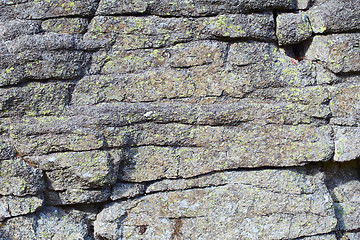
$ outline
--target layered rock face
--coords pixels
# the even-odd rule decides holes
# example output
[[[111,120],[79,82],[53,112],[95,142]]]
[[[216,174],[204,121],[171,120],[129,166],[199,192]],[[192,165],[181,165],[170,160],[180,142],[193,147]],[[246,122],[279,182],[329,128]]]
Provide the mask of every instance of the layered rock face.
[[[294,239],[311,240],[360,239],[360,0],[175,0],[171,1],[161,0],[0,0],[0,240],[52,239],[86,240],[145,239],[252,239]]]

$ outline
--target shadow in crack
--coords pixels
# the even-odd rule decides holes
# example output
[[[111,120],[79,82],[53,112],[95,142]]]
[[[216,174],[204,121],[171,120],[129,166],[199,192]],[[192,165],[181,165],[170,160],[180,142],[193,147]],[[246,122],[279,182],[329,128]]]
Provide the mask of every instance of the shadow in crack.
[[[358,207],[360,203],[360,159],[347,162],[329,162],[325,163],[324,167],[325,173],[325,182],[333,199],[334,203],[335,214],[338,220],[338,223],[336,228],[339,239],[342,237],[345,231],[349,231],[357,229],[360,227],[360,208]]]

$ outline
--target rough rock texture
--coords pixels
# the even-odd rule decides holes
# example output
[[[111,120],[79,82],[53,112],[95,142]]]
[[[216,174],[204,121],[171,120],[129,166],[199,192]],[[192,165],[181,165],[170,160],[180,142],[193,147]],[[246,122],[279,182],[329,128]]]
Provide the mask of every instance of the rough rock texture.
[[[0,0],[0,182],[0,240],[41,240],[194,239],[241,239],[356,240],[360,238],[360,83],[360,5],[358,0],[172,0],[74,0]]]

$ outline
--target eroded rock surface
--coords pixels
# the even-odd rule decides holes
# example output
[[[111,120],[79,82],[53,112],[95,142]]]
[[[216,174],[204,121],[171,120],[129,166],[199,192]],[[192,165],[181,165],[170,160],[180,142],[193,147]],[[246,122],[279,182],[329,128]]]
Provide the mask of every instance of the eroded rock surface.
[[[234,1],[210,0],[167,1],[163,0],[88,0],[84,1],[14,0],[0,0],[0,182],[0,240],[62,239],[91,240],[140,239],[253,239],[354,240],[359,238],[360,158],[360,111],[359,98],[360,54],[359,39],[360,13],[358,0],[238,0]]]

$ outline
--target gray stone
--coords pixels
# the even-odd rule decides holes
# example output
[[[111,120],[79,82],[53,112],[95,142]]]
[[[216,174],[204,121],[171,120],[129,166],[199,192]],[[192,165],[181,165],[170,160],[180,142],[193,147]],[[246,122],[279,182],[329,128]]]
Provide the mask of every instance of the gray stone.
[[[46,1],[31,0],[27,1],[12,1],[16,4],[6,5],[0,9],[0,15],[4,18],[35,19],[44,19],[60,17],[82,16],[85,17],[92,16],[97,8],[98,2],[97,0],[93,0],[83,1],[77,0],[73,1],[67,0],[61,2],[53,1]]]
[[[359,207],[360,197],[360,175],[358,170],[360,165],[358,160],[340,164],[338,163],[327,163],[325,166],[326,178],[326,182],[329,189],[331,195],[334,200],[335,204],[335,213],[337,217],[338,221],[337,229],[343,231],[359,230],[360,225],[360,221],[359,217],[360,211]]]
[[[24,215],[35,212],[38,209],[43,205],[43,199],[38,197],[21,197],[7,196],[4,196],[0,197],[0,221],[4,221],[3,220],[11,217],[15,217],[20,215]]]
[[[17,37],[24,35],[30,35],[40,33],[41,29],[39,22],[35,21],[11,20],[13,21],[7,21],[1,22],[0,27],[0,40],[3,41],[12,40]]]
[[[168,46],[175,43],[197,39],[211,39],[224,37],[229,38],[252,38],[264,40],[275,40],[275,34],[274,27],[275,25],[272,13],[266,12],[265,13],[243,14],[222,15],[214,17],[189,19],[185,18],[164,18],[152,16],[150,17],[122,17],[100,16],[95,17],[89,26],[89,31],[85,35],[85,39],[96,41],[116,41],[113,46],[114,50],[119,50],[136,49]]]
[[[339,162],[350,161],[356,159],[360,157],[360,150],[358,146],[359,143],[360,129],[356,127],[336,127],[335,130],[335,151],[334,160]]]
[[[71,34],[82,34],[86,32],[87,31],[88,21],[86,18],[56,18],[54,19],[50,19],[43,21],[41,25],[42,29],[48,32],[64,33]]]
[[[0,229],[0,239],[13,239],[26,240],[30,239],[49,240],[65,239],[74,240],[90,240],[94,239],[89,232],[90,232],[89,221],[87,214],[81,211],[70,209],[65,211],[59,208],[49,207],[45,207],[40,212],[31,215],[12,218],[2,223],[2,227]]]
[[[350,80],[353,81],[348,81],[344,84],[340,84],[332,88],[332,99],[330,102],[330,107],[333,117],[331,120],[332,124],[352,126],[358,126],[359,122],[360,105],[357,99],[360,92],[360,85],[356,82],[360,79],[358,77]]]
[[[10,160],[4,160],[0,162],[0,183],[1,181],[0,190],[0,195],[4,195],[8,196],[11,195],[16,196],[20,196],[35,195],[41,192],[44,188],[44,184],[43,175],[42,171],[31,166],[32,164],[26,159],[17,158]]]
[[[336,234],[334,233],[330,234],[327,234],[315,236],[306,237],[302,238],[297,238],[300,240],[337,240]]]
[[[115,200],[127,198],[132,198],[145,193],[145,187],[143,184],[123,183],[117,183],[113,186],[113,190],[110,198],[113,200]]]
[[[360,238],[360,232],[348,232],[344,234],[343,237],[344,239],[349,240],[356,240]]]
[[[295,14],[293,13],[284,13],[277,16],[276,21],[276,34],[278,39],[279,45],[297,44],[301,42],[310,38],[312,34],[312,30],[309,21],[304,13]]]
[[[64,191],[58,191],[60,192],[52,191],[48,191],[45,193],[46,199],[46,203],[50,205],[62,205],[81,204],[85,203],[87,204],[104,202],[108,200],[111,194],[110,190],[108,189],[94,190],[90,190],[78,188],[79,189],[67,189]]]
[[[128,0],[120,2],[113,0],[101,0],[97,13],[101,15],[130,14],[140,14],[145,12],[157,15],[166,16],[202,16],[215,15],[221,13],[238,13],[256,11],[262,11],[270,9],[296,9],[297,5],[294,1],[284,0],[278,1],[252,0],[248,1],[242,0],[238,0],[230,2],[224,0],[210,1],[191,0],[186,2],[178,0],[170,2],[163,0],[130,1]]]
[[[65,106],[70,101],[70,91],[73,84],[65,82],[45,83],[34,82],[28,84],[22,88],[15,87],[13,88],[0,88],[0,117],[8,117],[28,115],[31,116],[36,116],[54,114],[58,114],[64,110]]]
[[[167,178],[190,177],[210,172],[228,169],[234,169],[242,167],[285,166],[303,165],[307,162],[314,161],[324,161],[331,158],[333,151],[332,132],[328,127],[315,128],[304,125],[292,126],[287,127],[283,126],[269,125],[261,127],[257,126],[246,125],[242,127],[225,128],[221,127],[204,127],[192,128],[189,134],[190,137],[194,136],[194,140],[190,142],[188,147],[149,146],[132,148],[127,152],[126,160],[120,176],[121,180],[139,182]]]
[[[14,158],[16,156],[16,152],[15,149],[5,142],[0,141],[0,160],[8,160]]]
[[[310,45],[305,57],[310,60],[318,60],[324,63],[329,70],[336,73],[343,73],[360,72],[360,63],[359,59],[360,53],[360,49],[358,40],[360,36],[360,34],[356,33],[350,33],[348,34],[335,34],[323,36],[315,36],[311,44]]]
[[[319,5],[312,8],[306,13],[310,20],[312,28],[315,33],[331,33],[353,31],[360,30],[360,7],[356,1],[352,0],[348,1],[340,0],[328,0]]]
[[[95,234],[100,238],[116,239],[123,235],[128,239],[169,239],[174,238],[197,239],[219,239],[230,239],[239,238],[256,239],[260,236],[265,239],[274,239],[293,238],[310,235],[316,233],[327,233],[333,231],[337,222],[332,208],[333,204],[325,186],[322,182],[323,174],[317,171],[310,176],[300,172],[284,170],[266,170],[262,171],[251,171],[247,173],[240,172],[234,173],[234,182],[215,188],[196,188],[182,191],[162,192],[153,194],[132,200],[116,202],[106,205],[95,221]],[[284,183],[270,188],[252,185],[254,179],[265,182]],[[299,194],[294,194],[299,185],[311,189],[311,193],[304,194],[299,188]],[[252,182],[250,185],[243,183],[241,179]]]
[[[40,168],[46,171],[45,173],[48,181],[48,188],[52,190],[63,190],[77,188],[89,189],[107,186],[116,182],[118,167],[121,159],[115,151],[111,152],[105,151],[87,151],[85,152],[69,152],[52,154],[44,156],[39,156],[30,158],[32,162]]]

